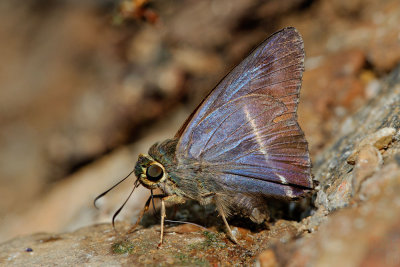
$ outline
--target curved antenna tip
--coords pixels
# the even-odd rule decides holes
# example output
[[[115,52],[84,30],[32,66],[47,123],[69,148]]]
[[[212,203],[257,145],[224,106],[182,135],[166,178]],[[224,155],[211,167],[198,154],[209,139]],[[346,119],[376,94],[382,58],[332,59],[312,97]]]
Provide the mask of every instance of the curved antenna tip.
[[[117,183],[107,190],[99,195],[94,199],[93,204],[94,205],[97,210],[98,208],[98,206],[96,204],[97,200],[101,198],[117,186],[127,179],[134,171],[133,169],[129,174]],[[136,185],[136,182],[135,183]]]

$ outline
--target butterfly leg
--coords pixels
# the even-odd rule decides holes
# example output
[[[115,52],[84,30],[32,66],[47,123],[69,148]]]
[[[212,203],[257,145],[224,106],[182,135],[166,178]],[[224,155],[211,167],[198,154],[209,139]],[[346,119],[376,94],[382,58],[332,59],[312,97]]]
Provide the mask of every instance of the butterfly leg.
[[[164,226],[164,222],[166,215],[165,203],[164,199],[161,199],[161,228],[160,241],[158,245],[158,248],[160,248],[163,242]]]
[[[129,234],[132,233],[139,224],[140,223],[142,218],[143,218],[145,212],[148,211],[152,197],[150,196],[146,202],[144,207],[139,215],[137,220],[135,224],[129,229],[127,233]],[[162,194],[157,194],[159,195],[153,195],[153,198],[162,198],[166,196]]]
[[[226,217],[222,207],[221,206],[217,204],[217,207],[218,211],[222,218],[227,229],[228,235],[230,237],[231,241],[232,241],[236,244],[238,243],[237,239],[235,237],[232,232],[230,227],[226,219]]]
[[[173,204],[181,204],[185,202],[185,199],[182,197],[174,195],[170,196],[167,196],[162,198],[161,201],[161,228],[160,241],[158,247],[159,248],[160,248],[163,242],[164,227],[164,223],[166,215],[166,213],[165,202]]]
[[[202,195],[203,201],[204,203],[208,203],[207,198],[212,198],[212,202],[215,203],[216,206],[219,213],[222,218],[227,229],[228,235],[232,242],[233,242],[236,244],[238,243],[237,239],[235,237],[232,232],[230,227],[226,219],[226,216],[223,207],[221,203],[218,199],[218,197],[215,192],[212,192]]]

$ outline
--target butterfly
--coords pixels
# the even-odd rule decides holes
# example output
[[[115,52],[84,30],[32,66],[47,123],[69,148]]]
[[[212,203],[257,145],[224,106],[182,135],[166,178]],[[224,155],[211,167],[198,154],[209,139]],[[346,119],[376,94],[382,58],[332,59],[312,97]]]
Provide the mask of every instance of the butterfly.
[[[225,77],[204,99],[187,119],[174,137],[152,145],[147,154],[140,154],[134,169],[137,178],[133,188],[142,185],[151,190],[160,189],[162,194],[152,195],[148,200],[134,227],[138,225],[144,213],[149,207],[151,199],[157,198],[161,199],[161,225],[160,246],[163,241],[164,220],[166,216],[165,203],[175,204],[182,203],[189,199],[197,201],[202,205],[214,204],[226,227],[229,236],[233,242],[237,242],[226,219],[233,213],[238,213],[260,223],[266,217],[268,201],[274,199],[293,200],[304,196],[313,190],[313,182],[311,174],[311,162],[306,139],[297,121],[297,109],[304,65],[304,50],[303,41],[296,28],[288,27],[277,32],[265,40]]]

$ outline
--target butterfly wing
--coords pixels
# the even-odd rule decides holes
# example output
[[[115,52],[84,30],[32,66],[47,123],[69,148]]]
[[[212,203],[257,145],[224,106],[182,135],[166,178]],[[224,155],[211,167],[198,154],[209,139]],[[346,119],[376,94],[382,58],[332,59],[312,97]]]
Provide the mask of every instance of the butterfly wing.
[[[216,181],[228,189],[246,192],[255,192],[265,195],[291,197],[300,196],[307,189],[313,188],[310,172],[311,165],[307,142],[302,131],[297,122],[296,114],[302,75],[304,67],[304,51],[302,38],[295,28],[285,28],[270,37],[254,50],[251,54],[229,73],[203,101],[178,132],[179,140],[176,151],[176,158],[181,162],[189,160],[213,166],[214,170],[218,170]]]

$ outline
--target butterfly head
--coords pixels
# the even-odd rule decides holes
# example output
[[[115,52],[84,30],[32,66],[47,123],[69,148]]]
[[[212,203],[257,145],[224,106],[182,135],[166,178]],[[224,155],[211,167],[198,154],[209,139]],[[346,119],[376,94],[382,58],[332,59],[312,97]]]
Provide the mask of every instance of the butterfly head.
[[[154,189],[158,187],[162,183],[166,180],[167,176],[164,166],[158,162],[154,160],[150,155],[140,154],[137,162],[135,168],[135,174],[139,180],[142,185],[149,189]]]

